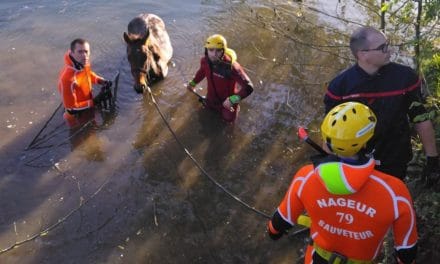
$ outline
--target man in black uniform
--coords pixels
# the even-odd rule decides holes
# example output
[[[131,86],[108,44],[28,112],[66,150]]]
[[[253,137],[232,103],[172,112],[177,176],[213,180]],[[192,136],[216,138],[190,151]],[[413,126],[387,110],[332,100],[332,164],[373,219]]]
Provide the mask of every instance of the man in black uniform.
[[[378,161],[377,169],[389,174],[394,175],[402,179],[406,177],[407,164],[412,156],[409,120],[413,123],[423,145],[427,159],[427,165],[424,171],[425,176],[431,184],[436,182],[439,177],[439,162],[435,139],[435,132],[422,103],[421,88],[421,80],[410,67],[390,62],[391,52],[387,38],[382,32],[370,27],[362,27],[353,33],[350,40],[350,48],[357,61],[355,65],[347,69],[334,78],[330,83],[324,99],[326,113],[335,106],[343,102],[355,100],[367,105],[376,113],[378,120],[374,138],[369,143],[369,150],[375,149],[374,156]]]

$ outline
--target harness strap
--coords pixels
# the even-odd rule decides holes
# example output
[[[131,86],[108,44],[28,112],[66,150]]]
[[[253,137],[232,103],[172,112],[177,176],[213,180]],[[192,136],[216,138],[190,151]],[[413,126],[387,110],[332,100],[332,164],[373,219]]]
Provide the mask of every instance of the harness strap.
[[[388,97],[402,95],[406,94],[406,93],[414,90],[419,87],[421,83],[421,79],[419,78],[417,82],[414,84],[410,86],[403,89],[392,91],[382,92],[360,93],[351,94],[343,96],[339,96],[335,95],[328,90],[327,89],[326,95],[335,100],[344,100],[356,98],[375,98]]]
[[[209,67],[210,69],[210,76],[213,88],[214,88],[214,92],[216,97],[220,103],[221,105],[223,102],[219,95],[218,95],[214,79],[213,78],[213,65],[211,61],[207,57]]]
[[[320,247],[315,243],[314,242],[313,246],[316,253],[324,259],[328,261],[329,264],[373,264],[373,261],[359,260],[353,259],[349,259],[345,256],[336,252],[331,252],[324,249]]]

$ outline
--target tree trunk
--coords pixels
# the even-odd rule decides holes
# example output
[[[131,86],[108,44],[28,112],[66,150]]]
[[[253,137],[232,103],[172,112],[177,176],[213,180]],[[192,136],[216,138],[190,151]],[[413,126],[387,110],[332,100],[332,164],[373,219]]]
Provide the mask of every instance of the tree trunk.
[[[416,40],[415,45],[415,54],[414,63],[416,67],[416,71],[419,72],[420,50],[420,33],[421,35],[420,28],[421,24],[422,6],[422,0],[417,0],[418,4],[417,15],[415,26],[415,36]]]
[[[385,33],[385,13],[387,12],[381,11],[381,21],[380,30]],[[381,0],[381,4],[380,7],[382,10],[382,7],[385,3],[386,0]]]

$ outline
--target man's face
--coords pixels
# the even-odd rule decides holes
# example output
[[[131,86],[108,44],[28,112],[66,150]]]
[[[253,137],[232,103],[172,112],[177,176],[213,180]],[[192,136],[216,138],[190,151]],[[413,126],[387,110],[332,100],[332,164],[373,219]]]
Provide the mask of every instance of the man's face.
[[[220,59],[223,55],[223,49],[219,49],[209,48],[207,50],[208,57],[210,61],[215,62],[219,61]]]
[[[89,43],[80,44],[76,43],[73,51],[71,51],[71,54],[74,59],[83,65],[85,65],[89,64],[90,48]]]
[[[386,65],[390,62],[391,53],[391,49],[388,41],[384,35],[380,33],[373,33],[368,37],[369,43],[368,48],[360,51],[363,55],[364,60],[369,64],[379,67]]]

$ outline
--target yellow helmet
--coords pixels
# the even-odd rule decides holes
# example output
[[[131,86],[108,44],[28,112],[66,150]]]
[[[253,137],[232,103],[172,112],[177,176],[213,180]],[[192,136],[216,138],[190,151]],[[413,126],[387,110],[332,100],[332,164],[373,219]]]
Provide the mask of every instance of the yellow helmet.
[[[210,48],[218,49],[222,49],[226,50],[227,48],[227,42],[225,38],[222,35],[218,34],[211,35],[213,36],[208,37],[205,43],[205,48],[212,49]]]
[[[375,115],[369,107],[357,102],[347,102],[336,106],[328,112],[323,121],[321,127],[321,134],[323,139],[335,154],[346,157],[349,157],[354,155],[361,150],[373,135],[377,120]]]
[[[237,56],[235,51],[229,48],[226,48],[225,53],[226,54],[231,58],[231,63],[233,63],[237,60]]]

